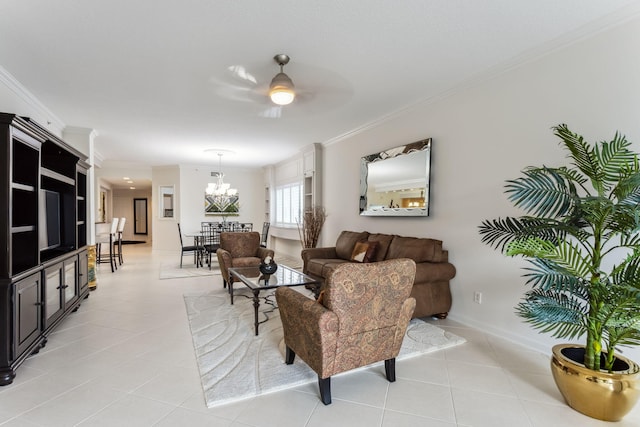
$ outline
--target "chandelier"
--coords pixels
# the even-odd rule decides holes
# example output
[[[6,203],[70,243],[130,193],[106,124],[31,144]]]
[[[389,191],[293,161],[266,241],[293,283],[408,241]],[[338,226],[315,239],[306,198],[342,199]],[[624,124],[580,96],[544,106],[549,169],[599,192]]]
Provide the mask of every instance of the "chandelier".
[[[219,160],[219,167],[217,175],[217,180],[214,184],[209,182],[205,190],[206,195],[211,198],[213,203],[222,211],[228,206],[234,202],[238,192],[237,189],[233,189],[230,184],[224,182],[224,174],[221,167],[221,161],[223,153],[217,153]]]

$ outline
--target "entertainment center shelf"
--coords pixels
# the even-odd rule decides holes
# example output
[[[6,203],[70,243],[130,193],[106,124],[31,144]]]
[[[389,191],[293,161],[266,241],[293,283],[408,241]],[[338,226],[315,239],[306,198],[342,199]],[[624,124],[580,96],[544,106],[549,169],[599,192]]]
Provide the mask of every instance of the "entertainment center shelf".
[[[51,331],[88,296],[87,211],[87,172],[89,167],[86,156],[69,145],[32,120],[7,113],[0,113],[0,171],[0,202],[11,208],[0,213],[0,237],[5,243],[0,246],[0,385],[10,384],[15,377],[18,366],[44,346]]]

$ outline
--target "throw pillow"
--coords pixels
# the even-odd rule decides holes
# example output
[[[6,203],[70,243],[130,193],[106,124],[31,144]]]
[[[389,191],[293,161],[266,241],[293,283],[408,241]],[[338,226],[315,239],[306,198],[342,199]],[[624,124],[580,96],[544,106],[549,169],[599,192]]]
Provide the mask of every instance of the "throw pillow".
[[[351,257],[351,261],[366,263],[372,262],[375,258],[375,254],[378,247],[378,242],[372,241],[367,242],[357,242],[354,247]]]

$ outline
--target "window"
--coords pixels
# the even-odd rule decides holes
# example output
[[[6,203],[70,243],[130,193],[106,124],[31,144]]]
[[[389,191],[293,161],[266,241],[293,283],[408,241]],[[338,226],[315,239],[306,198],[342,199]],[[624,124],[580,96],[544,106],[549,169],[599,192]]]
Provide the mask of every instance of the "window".
[[[275,224],[278,226],[297,226],[297,222],[301,219],[302,215],[303,187],[302,182],[297,182],[277,186],[275,190]]]

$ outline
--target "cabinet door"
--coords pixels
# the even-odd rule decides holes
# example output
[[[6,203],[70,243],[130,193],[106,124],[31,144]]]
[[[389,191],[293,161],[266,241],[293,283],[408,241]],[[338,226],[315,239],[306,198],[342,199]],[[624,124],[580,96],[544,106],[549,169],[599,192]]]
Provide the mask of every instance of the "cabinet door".
[[[78,254],[78,281],[79,297],[86,293],[88,286],[88,281],[89,277],[88,272],[88,251],[84,250]]]
[[[14,343],[15,353],[12,358],[15,360],[30,345],[40,336],[42,329],[42,303],[41,299],[42,293],[42,280],[40,271],[23,279],[15,283],[15,308],[17,321],[14,326]]]
[[[78,297],[78,260],[77,255],[64,261],[64,277],[62,289],[62,293],[64,298],[64,308],[73,303]]]
[[[45,328],[48,328],[56,319],[62,315],[63,311],[62,289],[64,276],[63,271],[63,263],[59,263],[44,269],[44,283],[45,317]]]

